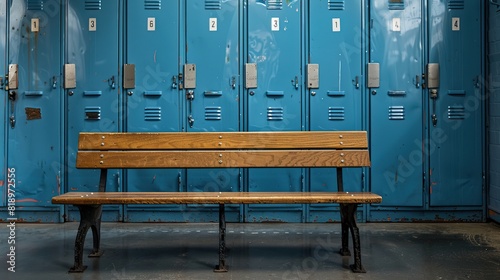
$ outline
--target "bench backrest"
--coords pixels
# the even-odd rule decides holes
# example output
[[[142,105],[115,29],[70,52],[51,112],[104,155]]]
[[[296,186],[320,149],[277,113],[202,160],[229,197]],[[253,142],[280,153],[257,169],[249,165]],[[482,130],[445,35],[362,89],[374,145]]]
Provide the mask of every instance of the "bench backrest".
[[[355,167],[370,166],[367,136],[365,131],[339,131],[333,132],[302,131],[298,132],[188,132],[142,133],[80,133],[76,168],[83,168],[218,168],[289,167]]]

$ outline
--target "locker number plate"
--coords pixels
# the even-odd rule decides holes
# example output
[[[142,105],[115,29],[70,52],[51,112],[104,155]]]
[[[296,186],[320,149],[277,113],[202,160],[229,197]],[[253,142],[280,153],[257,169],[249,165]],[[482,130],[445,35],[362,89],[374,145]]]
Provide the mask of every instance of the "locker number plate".
[[[96,31],[96,18],[89,18],[89,31]]]
[[[148,18],[147,21],[147,30],[150,31],[155,31],[155,18]]]
[[[396,32],[400,32],[401,30],[401,19],[399,18],[393,18],[392,25],[392,30]]]
[[[453,17],[452,20],[452,31],[460,31],[460,18],[458,17]]]
[[[333,18],[332,21],[332,31],[335,32],[339,32],[341,31],[340,24],[340,18]]]
[[[278,31],[280,30],[279,21],[280,21],[278,17],[273,17],[271,20],[271,30],[274,31]]]
[[[209,18],[209,31],[217,31],[217,18]]]
[[[39,32],[39,19],[37,18],[32,18],[31,21],[31,32]]]

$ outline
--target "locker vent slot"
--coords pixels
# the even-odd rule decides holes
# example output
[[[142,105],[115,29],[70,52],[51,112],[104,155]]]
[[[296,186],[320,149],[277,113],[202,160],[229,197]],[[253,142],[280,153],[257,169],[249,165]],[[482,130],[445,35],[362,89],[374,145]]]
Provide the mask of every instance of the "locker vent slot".
[[[161,0],[145,0],[144,4],[145,10],[161,10]]]
[[[221,120],[221,107],[213,106],[209,106],[205,108],[205,120]]]
[[[27,3],[27,10],[43,10],[43,6],[44,2],[43,0],[28,0]]]
[[[453,10],[462,10],[466,7],[465,6],[464,0],[449,0],[448,3],[448,9]]]
[[[328,9],[331,10],[344,10],[345,8],[345,1],[341,1],[329,0],[328,3]]]
[[[281,0],[268,0],[267,2],[267,6],[268,10],[282,10],[283,6],[283,1]]]
[[[389,109],[389,120],[404,120],[405,118],[405,111],[404,106],[390,106]]]
[[[454,120],[461,119],[465,119],[465,110],[464,106],[448,106],[448,119],[452,119]]]
[[[205,9],[208,10],[221,10],[221,0],[205,0]]]
[[[329,107],[329,120],[332,121],[340,121],[345,120],[345,108],[343,107]]]
[[[85,3],[85,9],[88,10],[101,10],[101,0],[86,0]]]
[[[268,111],[267,116],[268,121],[280,121],[284,119],[284,111],[283,107],[268,107]]]
[[[405,5],[404,0],[389,0],[389,9],[392,10],[403,10],[405,9]]]
[[[145,107],[144,111],[145,121],[161,121],[161,107]]]
[[[101,107],[86,107],[85,110],[85,119],[90,120],[100,120],[101,118]]]

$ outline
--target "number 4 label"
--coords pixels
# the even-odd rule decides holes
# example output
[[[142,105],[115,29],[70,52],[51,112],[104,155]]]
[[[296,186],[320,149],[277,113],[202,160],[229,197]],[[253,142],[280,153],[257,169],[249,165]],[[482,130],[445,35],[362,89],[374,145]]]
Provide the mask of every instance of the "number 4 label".
[[[460,18],[456,17],[452,18],[452,31],[460,31]]]

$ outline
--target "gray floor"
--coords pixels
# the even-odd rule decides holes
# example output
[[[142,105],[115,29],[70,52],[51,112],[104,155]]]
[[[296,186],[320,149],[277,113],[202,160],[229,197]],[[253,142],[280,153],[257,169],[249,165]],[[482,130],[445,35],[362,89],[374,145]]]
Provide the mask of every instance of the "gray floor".
[[[9,250],[7,225],[1,224],[1,262],[0,279],[134,279],[294,279],[500,279],[500,225],[491,223],[435,224],[404,224],[390,223],[360,224],[363,263],[367,274],[354,274],[345,267],[353,260],[337,254],[340,243],[340,224],[228,224],[227,231],[229,273],[212,273],[213,266],[217,261],[218,232],[216,224],[158,224],[104,223],[102,230],[102,248],[106,251],[100,259],[85,258],[84,263],[89,266],[83,274],[67,274],[68,268],[73,264],[73,245],[78,223],[59,224],[17,224],[15,232],[15,274],[8,271],[7,256]],[[89,237],[86,242],[87,254],[92,242]]]

